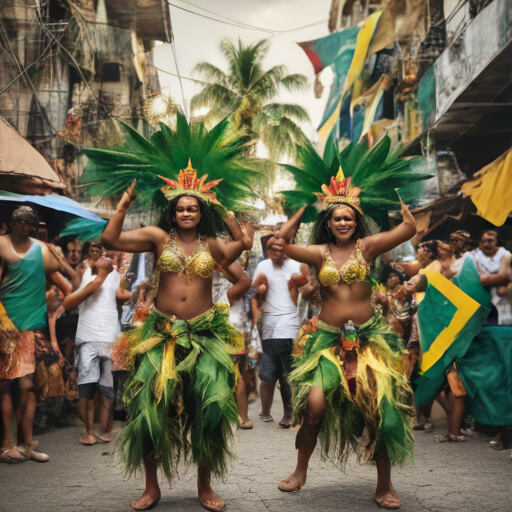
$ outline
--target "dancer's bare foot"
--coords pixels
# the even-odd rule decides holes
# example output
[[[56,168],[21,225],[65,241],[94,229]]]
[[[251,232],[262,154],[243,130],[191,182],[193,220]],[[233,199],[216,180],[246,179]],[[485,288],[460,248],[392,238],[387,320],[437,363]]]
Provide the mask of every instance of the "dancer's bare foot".
[[[386,509],[397,509],[401,507],[401,502],[393,487],[390,485],[389,487],[381,488],[377,488],[374,495],[374,499],[379,506]]]
[[[278,489],[284,492],[296,492],[300,490],[305,483],[306,479],[306,475],[295,472],[287,478],[282,480],[278,485]]]
[[[81,437],[80,437],[79,441],[82,445],[86,445],[88,446],[93,445],[97,443],[95,436],[91,434],[87,434]]]
[[[145,490],[142,496],[136,500],[133,500],[130,505],[133,510],[148,510],[154,508],[157,504],[161,497],[161,494],[159,490],[151,493],[147,490]]]
[[[198,494],[199,500],[201,504],[205,509],[215,512],[219,512],[225,510],[226,506],[224,501],[222,499],[218,494],[214,492],[212,488],[208,486],[209,488],[204,487],[198,490]]]

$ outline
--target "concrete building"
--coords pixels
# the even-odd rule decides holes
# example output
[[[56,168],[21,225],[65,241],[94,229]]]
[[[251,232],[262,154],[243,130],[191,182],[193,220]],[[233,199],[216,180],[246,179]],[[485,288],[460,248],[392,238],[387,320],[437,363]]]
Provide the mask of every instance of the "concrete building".
[[[0,115],[36,148],[47,160],[67,186],[68,193],[75,197],[81,197],[81,190],[78,186],[83,163],[77,160],[77,151],[82,147],[114,145],[118,139],[115,120],[123,120],[133,124],[144,117],[144,104],[160,92],[157,72],[152,66],[152,50],[156,41],[171,42],[172,34],[168,3],[158,0],[3,0],[0,21]]]

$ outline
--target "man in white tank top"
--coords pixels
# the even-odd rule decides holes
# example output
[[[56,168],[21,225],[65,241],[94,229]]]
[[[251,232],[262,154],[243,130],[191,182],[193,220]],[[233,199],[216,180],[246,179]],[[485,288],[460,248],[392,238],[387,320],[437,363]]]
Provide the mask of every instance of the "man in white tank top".
[[[64,300],[63,305],[67,310],[79,305],[79,317],[76,337],[78,376],[77,382],[79,395],[78,410],[80,418],[85,424],[86,434],[80,438],[80,444],[91,445],[97,443],[93,432],[94,412],[94,397],[98,388],[101,395],[101,404],[99,417],[100,439],[105,442],[113,440],[112,434],[114,394],[112,368],[112,349],[120,334],[119,319],[116,298],[125,299],[126,292],[120,288],[121,277],[118,271],[114,268],[110,259],[103,257],[97,262],[93,262],[85,269],[80,288]]]

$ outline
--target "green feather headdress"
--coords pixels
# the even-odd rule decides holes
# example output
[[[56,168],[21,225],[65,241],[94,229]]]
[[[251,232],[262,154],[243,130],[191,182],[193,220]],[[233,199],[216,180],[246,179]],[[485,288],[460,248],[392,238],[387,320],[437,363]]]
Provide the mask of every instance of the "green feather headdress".
[[[243,202],[256,197],[252,185],[263,178],[260,160],[247,158],[247,138],[243,132],[233,133],[228,130],[228,120],[223,120],[208,132],[202,121],[190,125],[183,114],[179,112],[175,131],[161,122],[159,129],[148,140],[127,124],[119,123],[126,135],[123,145],[110,149],[89,148],[81,151],[88,157],[89,162],[82,177],[82,183],[89,184],[89,192],[93,195],[105,197],[120,193],[127,189],[133,179],[137,179],[137,203],[139,207],[157,206],[163,210],[180,178],[180,171],[187,171],[187,165],[190,161],[197,173],[193,178],[202,183],[200,188],[206,188],[214,182],[215,194],[202,193],[200,189],[179,186],[174,192],[196,195],[218,209],[221,205],[230,210],[239,210],[248,208]],[[211,181],[204,184],[206,174]]]
[[[387,212],[400,209],[400,202],[396,189],[400,189],[400,194],[405,204],[412,204],[420,195],[423,187],[421,182],[433,176],[423,172],[424,162],[423,157],[399,158],[400,150],[391,151],[391,139],[386,135],[369,149],[367,140],[363,140],[356,145],[350,144],[339,153],[333,141],[327,145],[323,159],[309,142],[297,148],[299,166],[283,165],[293,176],[296,184],[296,189],[282,192],[285,200],[284,208],[288,214],[298,209],[304,205],[308,205],[303,217],[302,222],[315,222],[318,210],[333,204],[348,204],[374,219],[381,227],[388,227]]]

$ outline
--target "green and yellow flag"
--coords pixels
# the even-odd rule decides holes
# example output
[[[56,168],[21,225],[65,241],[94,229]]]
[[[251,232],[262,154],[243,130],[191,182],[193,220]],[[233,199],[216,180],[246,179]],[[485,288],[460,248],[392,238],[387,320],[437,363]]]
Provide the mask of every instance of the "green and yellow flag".
[[[459,275],[449,280],[432,266],[427,267],[424,272],[428,280],[428,284],[425,296],[418,308],[418,319],[422,354],[419,372],[413,380],[415,391],[415,401],[417,405],[423,405],[436,396],[445,378],[447,369],[453,361],[464,356],[473,340],[480,330],[491,309],[490,294],[483,288],[473,259],[467,256]]]

